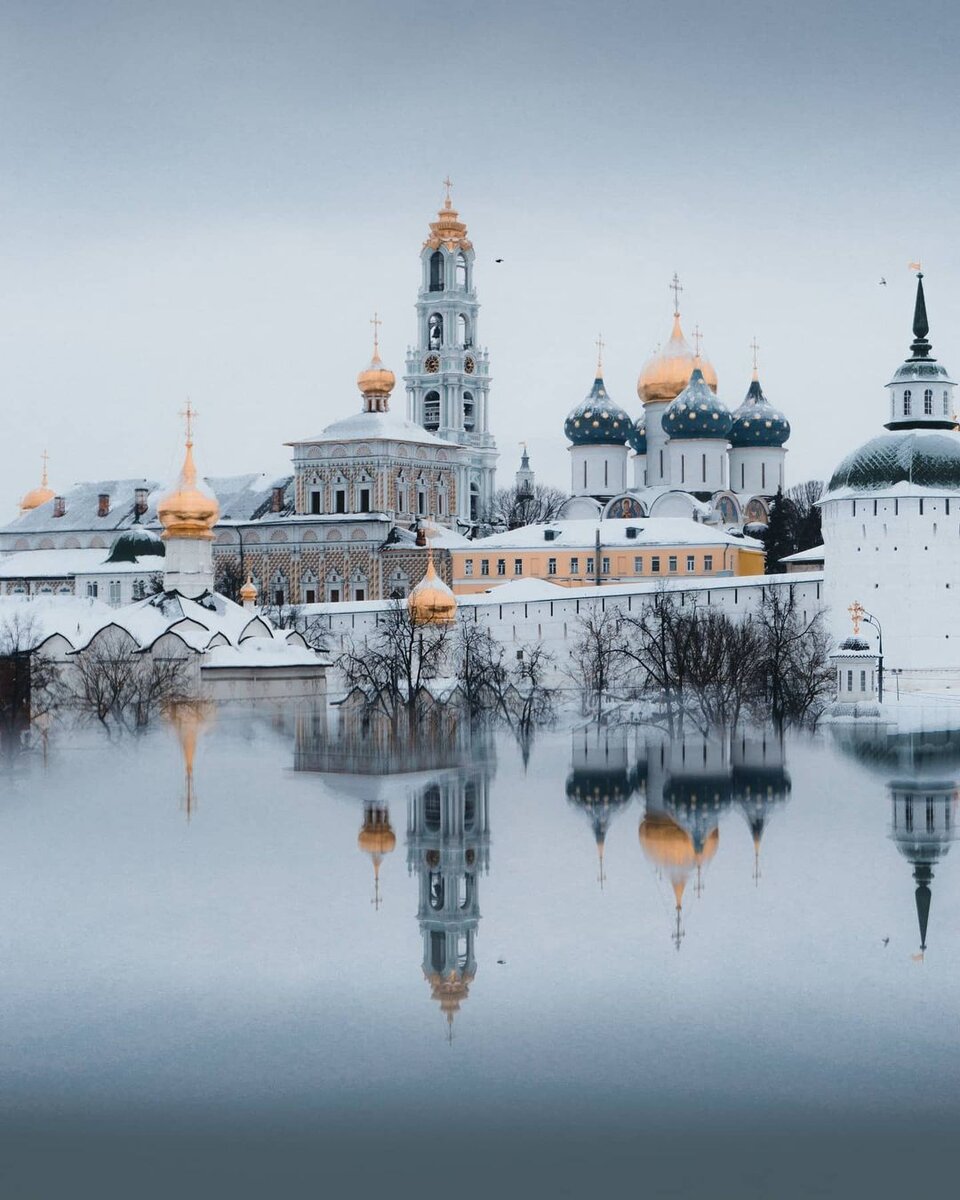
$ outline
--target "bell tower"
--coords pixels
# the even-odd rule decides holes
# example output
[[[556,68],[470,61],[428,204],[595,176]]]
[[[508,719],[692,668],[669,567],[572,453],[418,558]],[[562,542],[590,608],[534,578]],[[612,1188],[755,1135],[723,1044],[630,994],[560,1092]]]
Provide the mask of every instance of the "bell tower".
[[[480,521],[493,496],[497,453],[494,439],[489,430],[489,354],[478,342],[478,304],[474,282],[475,253],[466,228],[452,204],[449,179],[445,180],[446,196],[421,251],[421,279],[417,302],[417,345],[408,350],[406,382],[409,419],[443,440],[467,449],[457,479],[457,501],[455,515],[461,525],[470,527]]]

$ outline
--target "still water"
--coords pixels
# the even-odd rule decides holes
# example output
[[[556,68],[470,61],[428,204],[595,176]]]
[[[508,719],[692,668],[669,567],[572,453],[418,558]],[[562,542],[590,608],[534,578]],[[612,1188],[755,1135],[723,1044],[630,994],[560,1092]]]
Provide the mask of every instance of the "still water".
[[[591,1196],[612,1188],[650,1196],[904,1196],[952,1178],[960,1094],[960,852],[953,862],[960,735],[892,735],[873,729],[810,736],[669,734],[657,728],[550,730],[524,754],[508,734],[469,736],[461,730],[402,747],[308,709],[193,708],[139,736],[107,737],[95,730],[53,733],[46,749],[3,761],[0,818],[0,1196],[414,1196],[437,1189],[462,1196]]]

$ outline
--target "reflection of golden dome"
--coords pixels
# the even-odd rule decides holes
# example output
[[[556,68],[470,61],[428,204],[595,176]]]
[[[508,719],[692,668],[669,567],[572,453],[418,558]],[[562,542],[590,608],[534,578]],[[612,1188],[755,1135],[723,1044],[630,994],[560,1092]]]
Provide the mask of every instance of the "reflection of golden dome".
[[[174,702],[169,704],[164,711],[167,719],[175,729],[181,749],[184,764],[185,780],[185,791],[184,806],[189,820],[195,804],[193,777],[196,750],[200,735],[209,728],[214,719],[216,710],[212,702],[196,700]]]
[[[20,505],[21,512],[32,511],[55,497],[55,493],[48,485],[46,461],[46,452],[43,456],[43,465],[41,485],[27,492],[22,499]]]
[[[431,552],[424,577],[411,591],[407,599],[408,609],[412,622],[416,625],[449,623],[455,620],[457,601],[451,589],[436,573]]]
[[[692,836],[667,814],[654,812],[647,815],[641,823],[639,829],[639,839],[644,853],[649,860],[669,874],[679,906],[687,876],[692,869],[708,864],[716,854],[719,842],[719,831],[715,827],[705,839],[703,850],[698,854]]]
[[[695,364],[696,355],[687,342],[681,330],[679,314],[675,312],[673,327],[670,338],[666,346],[644,364],[638,380],[637,389],[640,400],[646,403],[673,401],[688,384]],[[711,363],[701,357],[699,364],[708,385],[715,393],[717,388],[717,374]]]
[[[251,576],[248,573],[248,578],[241,588],[239,592],[241,603],[255,603],[257,599],[258,594],[256,586],[253,584]]]
[[[191,540],[212,539],[213,535],[211,531],[219,516],[219,506],[215,497],[199,487],[192,451],[192,441],[187,440],[184,463],[176,487],[161,499],[157,508],[157,515],[164,528],[163,539],[178,538]]]
[[[370,807],[365,814],[364,824],[358,836],[358,848],[362,851],[378,858],[394,851],[396,846],[396,836],[389,822],[389,815],[384,808]]]
[[[452,1025],[454,1017],[469,994],[469,986],[475,976],[472,972],[461,972],[451,969],[446,976],[436,973],[425,975],[431,986],[431,997],[439,1002],[441,1010],[445,1015],[448,1023]]]

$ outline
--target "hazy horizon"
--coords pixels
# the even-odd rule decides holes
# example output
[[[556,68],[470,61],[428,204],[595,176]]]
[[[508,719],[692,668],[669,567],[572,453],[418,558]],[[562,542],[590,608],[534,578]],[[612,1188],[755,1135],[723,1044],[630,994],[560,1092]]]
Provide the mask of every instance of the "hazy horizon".
[[[934,355],[960,370],[960,260],[948,217],[957,179],[951,48],[959,18],[945,3],[928,6],[921,17],[885,2],[872,8],[694,4],[680,12],[648,4],[468,5],[443,18],[428,4],[328,6],[288,1],[274,6],[8,3],[0,13],[5,172],[0,183],[0,240],[4,269],[0,370],[7,415],[0,512],[12,519],[19,497],[38,481],[44,447],[58,491],[81,479],[173,476],[180,461],[180,411],[188,395],[199,410],[196,457],[204,475],[288,471],[288,443],[359,407],[354,376],[370,357],[370,315],[381,313],[383,357],[399,377],[392,403],[403,409],[404,352],[413,339],[419,250],[450,173],[454,199],[476,246],[481,341],[491,352],[491,421],[501,454],[498,483],[509,483],[524,439],[540,480],[569,486],[563,417],[591,386],[597,333],[603,331],[608,391],[635,416],[637,372],[670,328],[670,276],[680,273],[684,330],[699,323],[727,405],[738,405],[750,381],[750,340],[758,338],[764,391],[791,419],[787,482],[827,475],[839,459],[883,424],[886,382],[908,348],[914,284],[906,263],[924,262]]]

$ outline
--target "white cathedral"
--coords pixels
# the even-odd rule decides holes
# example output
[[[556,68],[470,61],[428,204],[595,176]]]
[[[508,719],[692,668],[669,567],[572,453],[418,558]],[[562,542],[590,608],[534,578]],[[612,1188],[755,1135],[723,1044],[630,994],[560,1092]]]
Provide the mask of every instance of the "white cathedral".
[[[594,382],[586,397],[568,415],[564,427],[571,457],[571,493],[563,514],[572,517],[684,517],[729,526],[767,523],[771,499],[784,484],[785,444],[791,431],[787,418],[766,399],[761,387],[755,358],[753,377],[742,404],[732,413],[717,396],[717,376],[712,364],[689,346],[682,332],[678,299],[680,283],[674,276],[675,301],[672,332],[666,346],[643,365],[636,388],[644,409],[636,421],[608,395],[599,359]]]

